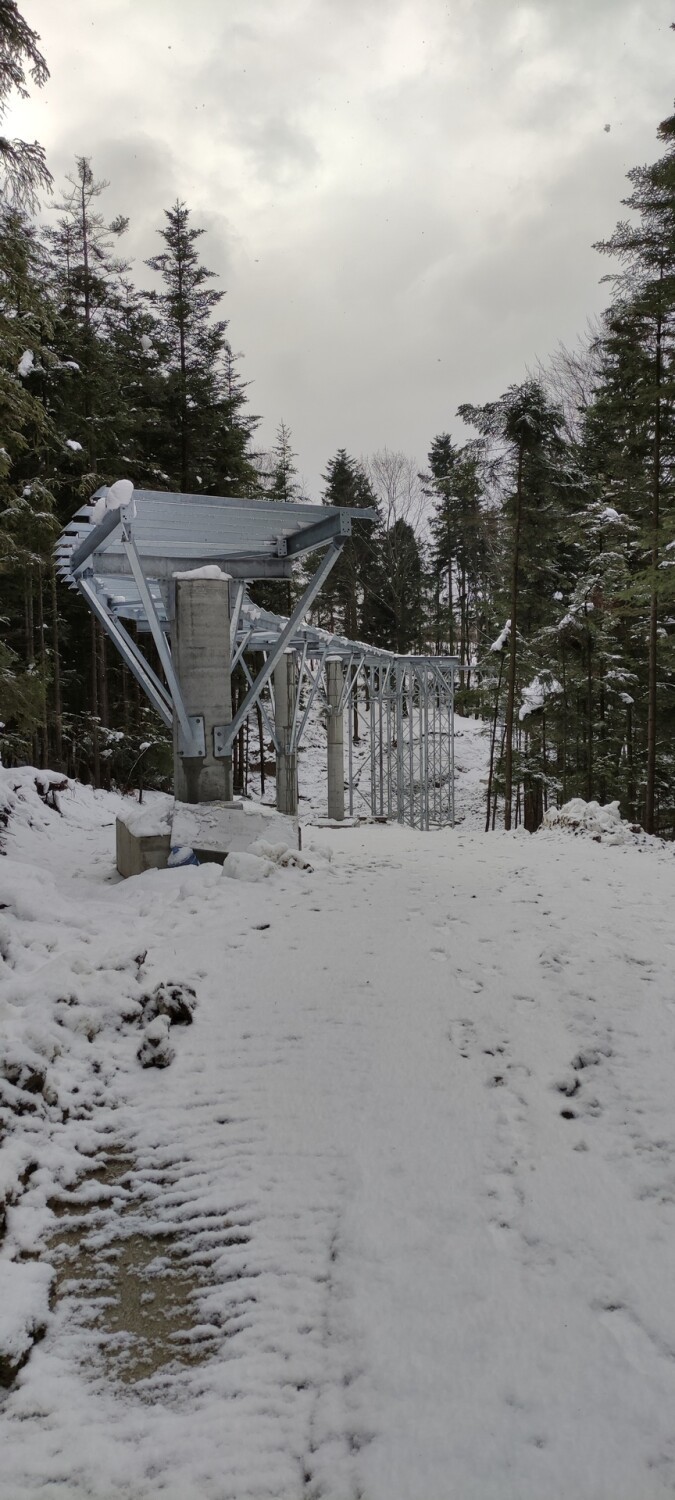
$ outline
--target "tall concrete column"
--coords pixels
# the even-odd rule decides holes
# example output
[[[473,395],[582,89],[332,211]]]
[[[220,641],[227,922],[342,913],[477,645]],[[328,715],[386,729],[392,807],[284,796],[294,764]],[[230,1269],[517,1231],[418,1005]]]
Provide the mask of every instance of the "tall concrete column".
[[[276,763],[276,805],[280,813],[296,816],[298,809],[297,754],[291,753],[290,746],[296,694],[296,683],[295,660],[292,653],[284,653],[274,671],[275,727],[278,744]]]
[[[232,759],[214,757],[213,726],[229,724],[232,718],[230,659],[230,640],[229,581],[225,578],[189,578],[176,579],[176,598],[172,648],[175,669],[188,715],[203,715],[205,732],[205,755],[197,757],[186,757],[180,753],[181,743],[178,724],[174,715],[174,789],[177,800],[194,803],[232,799]]]
[[[344,780],[344,719],[343,710],[340,705],[343,688],[343,666],[341,660],[328,660],[326,664],[327,696],[328,709],[327,722],[328,817],[337,820],[343,820],[345,811]]]

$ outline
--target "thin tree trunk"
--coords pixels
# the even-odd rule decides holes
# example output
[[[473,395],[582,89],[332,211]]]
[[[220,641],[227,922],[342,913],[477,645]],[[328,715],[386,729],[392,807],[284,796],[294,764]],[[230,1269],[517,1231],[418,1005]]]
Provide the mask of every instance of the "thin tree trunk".
[[[260,794],[262,799],[265,792],[265,751],[262,714],[259,700],[256,703],[256,712],[258,728],[260,763]]]
[[[505,740],[505,726],[502,731],[499,756],[495,775],[493,801],[492,818],[491,827],[494,832],[496,825],[496,818],[498,798],[498,791],[497,789],[499,773],[503,764]]]
[[[547,784],[548,773],[547,762],[546,725],[545,712],[542,712],[542,770],[543,774],[542,789],[543,812],[548,811]]]
[[[52,565],[51,573],[52,656],[53,660],[52,680],[53,684],[53,716],[55,763],[57,768],[61,771],[63,763],[63,726],[61,684],[59,639],[58,599],[55,569]]]
[[[654,431],[654,450],[651,527],[651,573],[648,660],[648,702],[645,830],[649,835],[656,832],[655,812],[657,725],[657,660],[658,638],[658,583],[660,508],[661,444],[662,327],[662,317],[659,310],[656,326],[655,382],[656,388],[656,401]]]
[[[561,661],[563,696],[562,743],[562,804],[566,802],[568,740],[568,720],[567,671],[565,650],[563,645],[561,649]]]
[[[628,703],[627,708],[626,741],[627,767],[628,775],[627,779],[628,791],[629,814],[633,821],[636,817],[636,791],[634,771],[632,705]]]
[[[98,678],[97,655],[97,630],[95,617],[91,615],[90,644],[90,683],[91,705],[92,741],[93,767],[89,768],[93,775],[94,786],[98,789],[101,784],[100,740],[98,718]]]
[[[506,737],[505,750],[505,793],[504,826],[507,831],[511,829],[512,823],[513,759],[513,728],[517,657],[517,623],[519,584],[520,541],[522,520],[522,492],[524,449],[521,442],[518,459],[517,485],[511,590],[511,605],[509,665],[507,687],[507,698],[505,720]]]
[[[129,672],[125,664],[122,662],[121,673],[122,713],[122,720],[125,733],[129,733],[130,725],[129,700]]]
[[[25,618],[25,656],[27,665],[33,662],[35,653],[34,646],[34,620],[32,574],[29,567],[25,573],[24,596]]]
[[[593,762],[593,688],[592,665],[592,641],[589,632],[587,654],[587,756],[586,801],[592,800],[594,767]]]
[[[47,680],[48,672],[45,637],[44,602],[42,565],[40,564],[37,571],[37,625],[39,645],[39,654],[42,683],[41,764],[43,769],[47,768],[49,763],[49,742],[47,688]]]
[[[504,654],[500,652],[500,660],[498,680],[495,698],[495,705],[492,728],[487,793],[486,832],[490,830],[490,822],[491,802],[494,767],[494,757],[498,716],[499,701],[503,671]]]
[[[108,678],[106,643],[106,637],[100,625],[97,630],[98,640],[99,697],[101,722],[106,729],[110,724]]]

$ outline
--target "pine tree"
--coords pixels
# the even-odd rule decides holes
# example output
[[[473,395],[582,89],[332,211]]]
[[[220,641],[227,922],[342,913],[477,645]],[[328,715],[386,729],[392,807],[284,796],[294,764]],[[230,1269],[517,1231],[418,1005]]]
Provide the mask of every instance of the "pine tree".
[[[510,388],[499,400],[480,407],[462,405],[458,415],[477,428],[486,444],[486,454],[500,480],[507,531],[505,539],[510,627],[505,712],[504,783],[504,827],[511,829],[513,816],[514,727],[519,666],[533,667],[526,648],[542,625],[542,604],[553,595],[552,583],[557,574],[554,558],[559,525],[560,477],[563,454],[561,413],[550,404],[540,383],[531,381]]]
[[[459,694],[460,705],[468,699],[471,669],[475,659],[482,628],[482,603],[485,591],[487,559],[487,531],[484,517],[478,455],[473,444],[456,447],[447,434],[442,434],[433,441],[428,457],[429,473],[423,477],[426,493],[433,503],[431,563],[432,575],[436,581],[437,618],[436,633],[437,647],[459,655],[464,677],[464,692]],[[440,609],[445,594],[445,610]]]
[[[43,269],[37,237],[22,211],[6,207],[0,216],[0,406],[4,444],[0,454],[0,572],[2,576],[4,649],[0,679],[0,717],[4,722],[5,751],[46,762],[49,750],[47,692],[51,674],[46,633],[45,593],[50,594],[51,549],[59,527],[54,514],[54,497],[47,480],[49,452],[57,440],[41,395],[55,360],[48,344],[53,322],[43,289]]]
[[[607,321],[608,355],[617,354],[624,376],[628,378],[631,413],[626,413],[622,456],[636,479],[628,513],[641,524],[644,552],[636,598],[641,590],[647,612],[647,693],[645,827],[649,833],[655,832],[659,749],[659,677],[663,666],[667,676],[672,672],[672,651],[667,648],[668,667],[660,644],[661,574],[664,541],[672,534],[675,511],[675,494],[672,477],[675,452],[675,423],[672,412],[675,387],[675,115],[663,122],[658,131],[667,148],[664,156],[652,166],[636,168],[627,174],[633,190],[624,202],[634,216],[630,221],[619,223],[612,237],[595,248],[619,259],[621,270],[607,278],[613,282],[618,296]]]
[[[56,225],[46,228],[44,237],[49,256],[50,286],[57,310],[56,338],[65,358],[70,362],[79,379],[69,385],[62,410],[72,425],[65,441],[80,444],[83,457],[73,469],[72,458],[63,477],[71,492],[73,472],[81,475],[81,492],[90,494],[98,482],[116,477],[118,446],[116,437],[121,405],[108,326],[110,311],[120,293],[126,263],[113,253],[114,244],[126,231],[129,221],[121,215],[108,222],[95,205],[109,183],[95,179],[89,158],[77,157],[75,174],[68,176],[65,195],[55,207],[60,216]],[[81,451],[71,446],[71,454]]]
[[[346,544],[319,597],[317,612],[321,623],[351,639],[360,639],[364,632],[364,612],[372,578],[374,555],[369,523],[355,521],[352,536]],[[375,498],[371,484],[362,467],[343,449],[339,449],[328,465],[323,477],[325,486],[321,503],[328,506],[358,508],[375,506]]]
[[[269,498],[282,503],[288,503],[298,499],[300,490],[297,467],[295,463],[297,455],[293,452],[290,430],[282,420],[277,428],[275,444],[270,455],[272,467],[270,487],[268,491]]]
[[[198,242],[205,231],[190,226],[190,210],[179,201],[166,214],[166,227],[159,232],[167,248],[146,262],[162,278],[164,290],[150,292],[149,301],[157,315],[164,348],[163,366],[166,377],[161,421],[160,452],[162,467],[170,476],[171,486],[187,493],[253,494],[256,489],[256,477],[249,451],[250,437],[258,419],[244,414],[245,387],[237,375],[236,360],[226,336],[227,321],[213,319],[224,294],[210,286],[215,274],[199,262]]]

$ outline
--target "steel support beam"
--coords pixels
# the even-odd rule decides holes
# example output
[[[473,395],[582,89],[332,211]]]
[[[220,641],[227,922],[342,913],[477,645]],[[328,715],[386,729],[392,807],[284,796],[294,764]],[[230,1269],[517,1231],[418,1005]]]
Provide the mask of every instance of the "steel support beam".
[[[106,610],[98,598],[94,589],[87,578],[79,577],[78,587],[92,612],[115,646],[130,671],[167,727],[171,727],[173,720],[171,700],[134,643],[121,626]]]
[[[277,746],[276,767],[276,804],[279,812],[293,816],[297,816],[298,806],[297,755],[292,748],[292,735],[296,693],[296,664],[292,651],[282,655],[274,670],[275,725]]]
[[[225,732],[224,744],[230,748],[238,731],[272,674],[286,647],[292,643],[293,635],[305,618],[308,611],[340,554],[345,539],[337,538],[328,550],[322,561],[271,650],[261,670]]]
[[[151,595],[133,541],[127,538],[124,545],[129,564],[145,610],[146,616],[165,675],[183,739],[183,750],[186,755],[196,755],[197,747],[173,663],[170,649],[166,637],[159,621]]]
[[[328,790],[328,817],[340,821],[344,819],[345,806],[344,785],[344,728],[343,695],[344,675],[342,662],[338,660],[328,660],[326,664],[327,694],[327,768]]]

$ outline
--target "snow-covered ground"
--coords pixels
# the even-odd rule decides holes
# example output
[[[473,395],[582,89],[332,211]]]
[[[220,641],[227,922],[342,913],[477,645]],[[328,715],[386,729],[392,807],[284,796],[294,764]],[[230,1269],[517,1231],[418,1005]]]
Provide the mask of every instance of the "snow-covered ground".
[[[497,1500],[649,1500],[675,1494],[675,1090],[675,856],[672,846],[605,843],[563,827],[529,835],[480,832],[484,743],[472,725],[457,746],[459,828],[427,835],[392,826],[304,830],[305,870],[249,857],[231,880],[216,866],[155,872],[120,883],[113,868],[115,798],[76,788],[56,793],[61,812],[43,806],[29,775],[11,776],[0,871],[1,1194],[7,1223],[0,1247],[0,1367],[24,1345],[29,1358],[0,1399],[0,1492],[5,1500]],[[175,1054],[169,1068],[143,1068],[137,1057],[154,1025]]]

